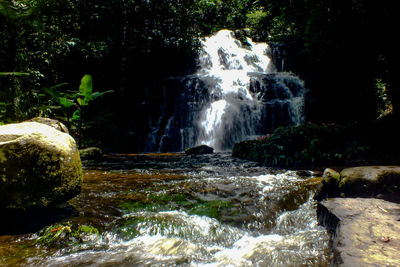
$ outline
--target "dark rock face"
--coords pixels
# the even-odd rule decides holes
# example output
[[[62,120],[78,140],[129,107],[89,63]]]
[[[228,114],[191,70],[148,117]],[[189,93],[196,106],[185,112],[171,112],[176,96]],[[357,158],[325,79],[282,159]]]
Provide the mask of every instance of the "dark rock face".
[[[360,167],[346,168],[339,173],[330,169],[326,169],[324,172],[323,180],[319,189],[315,197],[316,200],[321,200],[330,197],[336,197],[340,196],[345,197],[375,197],[392,199],[400,195],[400,166],[364,166]]]
[[[213,153],[214,148],[205,145],[201,145],[199,146],[198,146],[186,149],[185,152],[185,153],[189,155],[196,154],[209,154]]]
[[[303,121],[303,116],[297,112],[297,106],[301,106],[302,100],[306,91],[302,81],[295,76],[287,73],[275,73],[271,74],[257,73],[249,73],[250,78],[249,92],[255,101],[248,101],[243,95],[237,96],[230,95],[228,99],[230,104],[225,113],[227,118],[231,115],[232,119],[222,118],[221,122],[223,130],[219,136],[218,143],[220,147],[213,147],[217,150],[231,150],[234,144],[256,135],[263,135],[281,126],[297,125]],[[159,117],[151,120],[149,133],[143,150],[147,152],[172,152],[181,151],[186,147],[193,147],[205,133],[200,123],[205,109],[213,102],[224,99],[223,95],[212,90],[218,85],[218,80],[210,78],[205,79],[195,75],[190,75],[168,79],[164,85],[163,94],[163,102],[160,106]],[[259,107],[254,106],[256,101]]]
[[[367,198],[336,198],[322,201],[318,204],[317,213],[320,224],[331,230],[332,236],[332,246],[334,254],[333,262],[333,266],[399,266],[400,260],[400,204],[394,203],[379,199]]]

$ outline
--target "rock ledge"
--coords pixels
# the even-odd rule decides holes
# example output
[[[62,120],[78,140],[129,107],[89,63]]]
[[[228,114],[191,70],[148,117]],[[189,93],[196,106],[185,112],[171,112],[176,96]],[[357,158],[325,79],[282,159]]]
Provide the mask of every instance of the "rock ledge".
[[[331,231],[332,237],[332,246],[334,254],[333,262],[333,266],[399,266],[400,262],[400,204],[389,202],[381,199],[367,198],[336,198],[325,200],[319,203],[317,209],[318,219],[320,223]]]

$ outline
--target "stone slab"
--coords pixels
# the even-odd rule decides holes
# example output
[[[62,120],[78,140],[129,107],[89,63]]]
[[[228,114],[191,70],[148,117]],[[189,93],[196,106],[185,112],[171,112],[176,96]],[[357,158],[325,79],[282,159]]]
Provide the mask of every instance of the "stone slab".
[[[319,222],[332,231],[332,246],[334,254],[333,261],[334,266],[400,266],[400,204],[398,204],[380,199],[370,198],[332,198],[319,202],[317,211]]]

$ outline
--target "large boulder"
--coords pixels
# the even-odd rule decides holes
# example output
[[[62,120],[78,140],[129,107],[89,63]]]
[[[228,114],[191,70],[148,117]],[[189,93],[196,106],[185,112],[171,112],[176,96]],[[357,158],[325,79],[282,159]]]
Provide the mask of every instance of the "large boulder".
[[[48,118],[39,117],[35,117],[31,119],[26,122],[36,122],[40,123],[45,124],[54,128],[62,132],[69,134],[68,128],[62,123],[57,120],[52,119]]]
[[[341,196],[344,197],[385,197],[392,198],[398,195],[400,196],[400,166],[365,166],[361,167],[345,168],[339,173],[331,169],[325,169],[322,182],[315,199],[317,200],[321,200],[325,198]]]
[[[81,162],[76,144],[74,140],[71,136],[45,124],[34,122],[25,122],[0,126],[0,208],[24,208],[32,206],[46,206],[65,201],[75,196],[80,192],[82,181],[82,171]]]
[[[317,211],[319,223],[328,228],[331,233],[333,254],[334,256],[332,266],[399,266],[400,260],[400,205],[380,199],[368,198],[332,198],[323,201],[318,204]]]

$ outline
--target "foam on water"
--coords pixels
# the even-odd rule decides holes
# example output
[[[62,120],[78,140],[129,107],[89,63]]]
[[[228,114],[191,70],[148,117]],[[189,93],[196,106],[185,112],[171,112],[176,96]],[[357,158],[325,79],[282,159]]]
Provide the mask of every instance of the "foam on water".
[[[166,180],[152,179],[161,171],[157,168],[135,171],[133,175],[144,174],[136,185],[127,175],[132,170],[104,171],[106,186],[97,190],[105,194],[81,194],[81,201],[87,198],[97,201],[101,199],[108,208],[115,207],[117,199],[129,195],[132,203],[152,204],[151,209],[129,210],[121,210],[122,214],[106,225],[100,237],[92,236],[81,243],[63,247],[57,250],[47,250],[25,260],[28,266],[167,266],[327,266],[329,262],[329,237],[325,229],[318,226],[312,190],[306,189],[307,178],[302,177],[293,171],[280,171],[268,172],[266,168],[254,167],[242,168],[242,162],[235,163],[221,156],[219,161],[215,158],[200,165],[199,158],[184,168],[170,172],[174,174],[178,173],[185,175],[186,179]],[[219,206],[219,215],[213,218],[193,213],[192,204],[196,201],[201,204],[218,201],[230,204]],[[153,202],[163,196],[171,196],[170,203],[176,193],[187,197],[179,206],[172,209],[156,209],[158,202]],[[104,192],[121,175],[118,186],[113,192],[114,200],[109,197],[109,192]],[[142,194],[157,196],[158,198],[135,198]],[[85,186],[101,185],[92,181]],[[86,216],[91,214],[89,209],[85,209]],[[144,186],[145,180],[149,183]]]
[[[212,100],[203,108],[201,118],[199,123],[200,127],[200,133],[197,139],[197,144],[205,144],[213,147],[218,151],[232,147],[232,142],[227,142],[226,139],[234,139],[234,141],[240,141],[250,136],[257,134],[257,128],[260,123],[262,124],[262,111],[265,104],[259,99],[258,94],[255,94],[250,91],[250,81],[252,76],[256,73],[265,74],[274,72],[275,68],[269,56],[270,48],[266,43],[256,43],[247,37],[247,44],[243,44],[235,38],[234,33],[228,30],[222,30],[211,36],[206,38],[202,42],[202,49],[199,58],[199,62],[200,68],[197,75],[208,87]],[[293,124],[296,125],[302,122],[302,110],[304,105],[303,96],[296,100],[292,101],[293,95],[288,89],[289,99],[277,99],[274,101],[283,101],[289,103],[290,115],[293,119]]]
[[[163,152],[176,151],[182,151],[190,147],[203,144],[213,147],[215,151],[224,151],[231,150],[234,144],[258,135],[265,135],[280,126],[297,125],[304,122],[304,100],[305,92],[304,83],[297,77],[290,73],[277,72],[270,55],[271,50],[267,43],[254,42],[249,38],[239,41],[232,30],[221,30],[216,33],[201,40],[201,47],[197,58],[198,70],[193,74],[180,77],[171,77],[166,83],[163,89],[164,95],[164,101],[160,108],[160,116],[158,120],[150,120],[149,131],[146,142],[145,151],[159,151]]]

